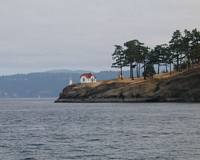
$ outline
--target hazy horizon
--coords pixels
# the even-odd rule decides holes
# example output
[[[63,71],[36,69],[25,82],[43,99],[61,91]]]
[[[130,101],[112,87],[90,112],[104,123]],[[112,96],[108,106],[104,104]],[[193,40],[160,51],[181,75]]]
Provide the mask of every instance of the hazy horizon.
[[[106,70],[110,70],[112,60],[111,56],[114,44],[122,44],[127,41],[133,39],[138,39],[149,46],[153,46],[157,44],[168,43],[173,32],[177,29],[181,30],[186,29],[200,28],[200,23],[198,20],[200,2],[199,0],[170,0],[166,1],[154,0],[128,0],[124,1],[120,0],[84,0],[28,0],[8,0],[4,1],[0,0],[0,17],[1,21],[0,32],[0,75],[5,75],[19,73],[26,73],[44,71],[56,69],[67,69],[76,70],[76,69],[97,71]]]
[[[53,69],[47,69],[35,70],[28,72],[30,71],[24,72],[18,72],[12,73],[0,74],[0,78],[2,76],[10,76],[23,74],[27,75],[26,74],[43,73],[55,73],[53,72],[57,73],[62,72],[60,73],[65,72],[76,72],[76,73],[80,72],[81,75],[83,72],[87,72],[90,73],[88,72],[96,73],[105,72],[103,71],[107,72],[108,71],[119,72],[119,69],[115,68],[110,68],[103,70],[99,69],[101,70],[89,70],[79,69],[75,69],[59,68],[55,68]],[[125,72],[129,71],[129,67],[125,67],[127,68],[124,68],[123,72]]]

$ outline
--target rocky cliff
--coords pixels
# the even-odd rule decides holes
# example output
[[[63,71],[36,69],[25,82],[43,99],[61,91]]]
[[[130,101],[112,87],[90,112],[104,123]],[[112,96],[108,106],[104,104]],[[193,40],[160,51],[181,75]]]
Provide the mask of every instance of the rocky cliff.
[[[144,80],[140,78],[133,80],[126,79],[124,80],[117,80],[103,81],[93,84],[79,84],[66,87],[62,92],[56,102],[200,102],[200,70],[199,66],[189,71],[185,71],[180,73],[174,73],[171,75],[167,74],[163,74],[159,76],[157,76],[153,79]]]

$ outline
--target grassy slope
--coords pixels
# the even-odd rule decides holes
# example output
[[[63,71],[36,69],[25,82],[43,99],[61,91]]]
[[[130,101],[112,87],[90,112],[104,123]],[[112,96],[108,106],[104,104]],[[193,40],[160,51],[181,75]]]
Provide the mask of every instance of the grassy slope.
[[[81,84],[70,86],[65,88],[61,94],[59,99],[66,101],[70,99],[73,100],[82,100],[93,101],[101,99],[102,100],[109,101],[109,99],[113,99],[120,100],[128,99],[131,101],[135,101],[139,99],[139,101],[180,101],[189,102],[200,101],[200,67],[193,68],[194,69],[180,73],[175,73],[171,76],[168,74],[164,74],[157,76],[153,79],[144,81],[142,78],[135,79],[134,81],[128,79],[122,80],[118,80],[102,81],[95,84],[87,84],[81,85]]]

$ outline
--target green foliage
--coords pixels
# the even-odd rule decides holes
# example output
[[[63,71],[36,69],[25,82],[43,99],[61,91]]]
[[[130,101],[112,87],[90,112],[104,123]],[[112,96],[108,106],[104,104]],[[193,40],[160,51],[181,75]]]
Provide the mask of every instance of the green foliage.
[[[120,68],[125,66],[125,55],[123,49],[123,47],[119,45],[115,45],[115,50],[113,54],[112,53],[112,58],[114,62],[113,61],[112,67],[115,68]]]
[[[169,48],[167,44],[163,44],[161,45],[157,45],[151,52],[151,56],[153,56],[148,58],[152,61],[150,62],[156,64],[164,63],[168,63],[170,60],[171,54]]]
[[[113,62],[112,67],[122,68],[126,66],[130,66],[130,78],[134,79],[133,70],[136,66],[137,70],[137,73],[140,73],[141,65],[144,69],[144,77],[155,74],[154,64],[158,64],[158,75],[160,72],[160,65],[165,65],[167,70],[167,66],[170,65],[170,72],[171,74],[172,64],[176,70],[179,71],[184,68],[188,68],[192,66],[192,64],[199,63],[200,61],[200,32],[196,29],[191,30],[193,31],[185,30],[182,33],[180,30],[176,30],[173,34],[171,39],[168,44],[164,44],[155,46],[152,50],[147,47],[137,39],[129,41],[124,43],[125,49],[121,46],[115,45],[116,49],[112,56],[113,56],[114,64]]]
[[[148,77],[153,78],[153,75],[156,74],[154,67],[154,65],[150,63],[149,62],[146,66],[146,68],[143,74],[145,76],[143,77]]]
[[[125,52],[125,59],[126,59],[125,63],[130,66],[130,78],[134,79],[133,74],[133,68],[134,68],[139,64],[137,63],[142,63],[144,61],[145,57],[145,55],[148,51],[147,47],[144,46],[144,43],[142,43],[138,40],[131,40],[133,41],[129,41],[124,44],[124,45],[126,48],[124,54]],[[138,66],[137,69],[139,69]]]
[[[113,54],[112,53],[112,58],[114,62],[112,64],[112,68],[119,68],[120,70],[120,74],[121,80],[123,76],[123,72],[122,70],[124,66],[126,66],[125,60],[125,56],[124,52],[123,47],[119,45],[115,45],[115,50]]]
[[[200,61],[200,44],[198,44],[194,46],[191,51],[191,58],[194,64],[195,63],[199,63]]]
[[[172,39],[169,43],[170,43],[170,50],[172,51],[173,57],[173,58],[176,62],[176,67],[180,72],[181,67],[180,67],[182,63],[187,63],[187,67],[189,68],[190,67],[192,63],[196,63],[197,59],[198,59],[199,62],[198,46],[200,43],[200,32],[196,30],[198,29],[193,29],[192,31],[184,30],[184,32],[183,34],[179,31],[174,32]]]
[[[184,46],[183,42],[182,33],[181,34],[180,30],[178,30],[174,32],[171,40],[169,43],[171,52],[172,52],[173,59],[176,61],[177,71],[181,70],[180,69],[180,60],[181,62],[183,58],[182,54],[183,56],[183,46]]]
[[[192,30],[192,39],[191,54],[191,59],[193,63],[199,63],[200,61],[200,31],[197,31],[197,29],[193,29],[195,30]]]
[[[138,63],[143,61],[143,56],[146,51],[146,46],[145,48],[144,43],[142,43],[138,40],[131,40],[133,41],[129,41],[124,44],[124,45],[126,48],[125,53],[127,61],[127,63],[134,63],[134,62]]]
[[[150,63],[149,61],[149,63],[153,64],[157,64],[158,66],[158,75],[160,72],[160,64],[166,64],[164,65],[171,64],[172,62],[172,55],[169,49],[169,46],[166,44],[161,44],[163,45],[158,45],[152,50],[150,55],[149,58]]]

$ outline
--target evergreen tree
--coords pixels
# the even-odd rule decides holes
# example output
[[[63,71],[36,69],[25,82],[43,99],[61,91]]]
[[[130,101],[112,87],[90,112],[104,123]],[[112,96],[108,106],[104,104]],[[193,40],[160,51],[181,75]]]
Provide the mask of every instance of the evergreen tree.
[[[147,47],[143,47],[143,51],[141,55],[141,59],[143,63],[144,73],[146,70],[146,66],[151,60],[150,61],[151,55],[150,57],[151,52],[149,48]],[[146,74],[143,74],[145,81],[146,79]]]
[[[138,40],[127,41],[124,45],[126,47],[125,50],[121,46],[117,45],[115,47],[115,51],[112,56],[114,61],[112,67],[120,68],[120,75],[122,78],[122,69],[126,66],[130,66],[130,78],[134,79],[133,70],[136,66],[137,72],[137,77],[140,77],[140,72],[141,66],[139,65],[143,64],[144,72],[144,79],[146,79],[146,76],[153,76],[155,70],[153,65],[158,64],[158,75],[160,72],[160,65],[166,65],[166,72],[168,72],[168,66],[170,66],[170,75],[172,71],[172,64],[175,64],[176,71],[181,71],[181,69],[187,65],[188,69],[193,63],[200,63],[200,33],[196,28],[191,31],[185,29],[182,35],[181,30],[176,30],[173,34],[168,46],[167,44],[158,45],[151,50]]]
[[[192,48],[191,54],[191,58],[193,63],[200,63],[200,44],[196,45]]]
[[[191,53],[191,57],[192,63],[199,63],[200,61],[200,31],[196,30],[198,29],[193,29],[192,32],[192,42]]]
[[[183,46],[183,41],[181,32],[178,30],[176,30],[173,34],[172,38],[169,43],[170,45],[170,49],[173,55],[173,57],[176,61],[176,70],[179,71],[180,71],[180,64],[183,58],[183,54],[182,50]]]
[[[133,79],[134,79],[133,72],[133,68],[135,68],[142,60],[142,54],[143,54],[145,49],[144,44],[140,42],[137,40],[131,40],[133,41],[129,41],[124,44],[124,45],[126,48],[125,53],[127,66],[128,64],[130,67],[130,78]],[[136,68],[139,69],[139,67]]]
[[[153,78],[153,77],[156,73],[154,67],[155,66],[151,63],[148,63],[146,66],[146,68],[143,74],[145,76],[143,77],[148,77]]]
[[[123,68],[125,65],[125,56],[124,52],[123,47],[119,45],[115,45],[115,50],[113,54],[112,53],[112,58],[114,62],[113,61],[112,67],[115,68],[119,68],[120,70],[120,78],[123,79]]]
[[[172,69],[173,59],[173,55],[169,47],[168,45],[165,49],[166,51],[165,59],[166,57],[165,62],[167,64],[169,64],[170,70],[170,76],[172,73]]]
[[[189,69],[191,65],[192,61],[191,63],[191,56],[192,44],[193,36],[191,32],[187,30],[184,30],[183,43],[182,50],[184,54],[185,61],[187,64],[187,68]]]

